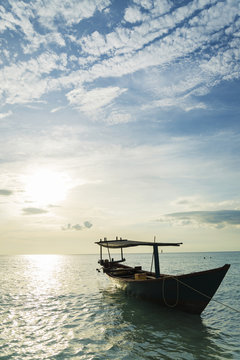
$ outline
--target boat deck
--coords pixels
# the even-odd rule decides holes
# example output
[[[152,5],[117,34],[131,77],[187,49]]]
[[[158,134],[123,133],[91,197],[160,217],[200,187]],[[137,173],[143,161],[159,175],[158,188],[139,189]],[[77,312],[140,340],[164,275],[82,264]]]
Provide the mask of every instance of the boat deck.
[[[120,267],[105,269],[105,271],[109,276],[126,279],[141,280],[151,280],[156,279],[156,277],[154,273],[142,270],[141,267],[139,267],[133,268],[122,265]],[[159,275],[162,276],[164,275]]]

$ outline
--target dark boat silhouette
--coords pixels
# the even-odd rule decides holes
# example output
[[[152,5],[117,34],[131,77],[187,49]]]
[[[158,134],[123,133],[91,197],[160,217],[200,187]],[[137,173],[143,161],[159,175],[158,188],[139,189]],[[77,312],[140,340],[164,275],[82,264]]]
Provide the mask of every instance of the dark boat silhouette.
[[[120,239],[116,238],[116,240],[109,240],[105,239],[95,243],[100,246],[100,258],[99,263],[102,267],[103,271],[123,289],[129,294],[145,299],[154,301],[163,306],[174,308],[193,314],[201,314],[211,300],[221,283],[230,266],[228,263],[221,267],[208,270],[178,275],[170,275],[160,273],[158,247],[169,246],[179,246],[183,243],[171,243],[149,242],[135,241],[124,239]],[[141,266],[132,267],[122,264],[126,260],[123,256],[123,248],[135,247],[138,246],[153,246],[153,255],[155,268],[155,272],[143,270]],[[121,253],[121,259],[116,261],[111,256],[110,249],[120,249]],[[107,248],[109,259],[103,259],[102,248]]]

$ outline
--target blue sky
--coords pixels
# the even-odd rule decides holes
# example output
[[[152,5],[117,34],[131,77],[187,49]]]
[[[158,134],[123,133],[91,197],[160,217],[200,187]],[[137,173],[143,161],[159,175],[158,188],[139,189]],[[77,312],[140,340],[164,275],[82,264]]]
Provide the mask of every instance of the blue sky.
[[[239,146],[240,72],[240,2],[235,0],[223,1],[200,0],[194,1],[141,0],[125,1],[96,0],[78,1],[42,0],[26,1],[3,0],[0,6],[0,135],[1,143],[0,168],[1,253],[65,253],[94,252],[93,240],[106,236],[110,237],[121,236],[138,240],[151,240],[155,234],[162,241],[183,241],[182,251],[240,250]]]

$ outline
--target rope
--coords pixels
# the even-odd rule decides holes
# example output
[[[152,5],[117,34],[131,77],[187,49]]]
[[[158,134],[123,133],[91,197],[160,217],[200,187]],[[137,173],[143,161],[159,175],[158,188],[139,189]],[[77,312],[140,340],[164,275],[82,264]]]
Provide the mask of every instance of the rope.
[[[162,294],[165,305],[172,308],[176,307],[178,303],[179,297],[179,284],[177,280],[176,282],[177,286],[177,290],[176,301],[174,304],[168,304],[165,297],[165,278],[163,278],[162,287]]]
[[[185,283],[173,276],[169,276],[174,279],[178,282],[191,289],[205,297],[218,303],[238,313],[240,313],[240,310],[237,309],[231,306],[225,304],[215,299],[213,299],[209,296],[196,289]]]

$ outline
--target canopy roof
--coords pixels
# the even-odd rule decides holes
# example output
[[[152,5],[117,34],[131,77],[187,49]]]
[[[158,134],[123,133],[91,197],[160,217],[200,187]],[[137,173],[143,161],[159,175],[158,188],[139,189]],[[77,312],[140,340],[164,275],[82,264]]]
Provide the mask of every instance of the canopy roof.
[[[106,240],[97,242],[95,243],[103,247],[115,249],[120,248],[132,247],[139,246],[155,246],[153,245],[162,246],[179,246],[182,244],[181,242],[177,243],[170,243],[150,242],[136,241],[124,239],[119,239],[121,240]]]

